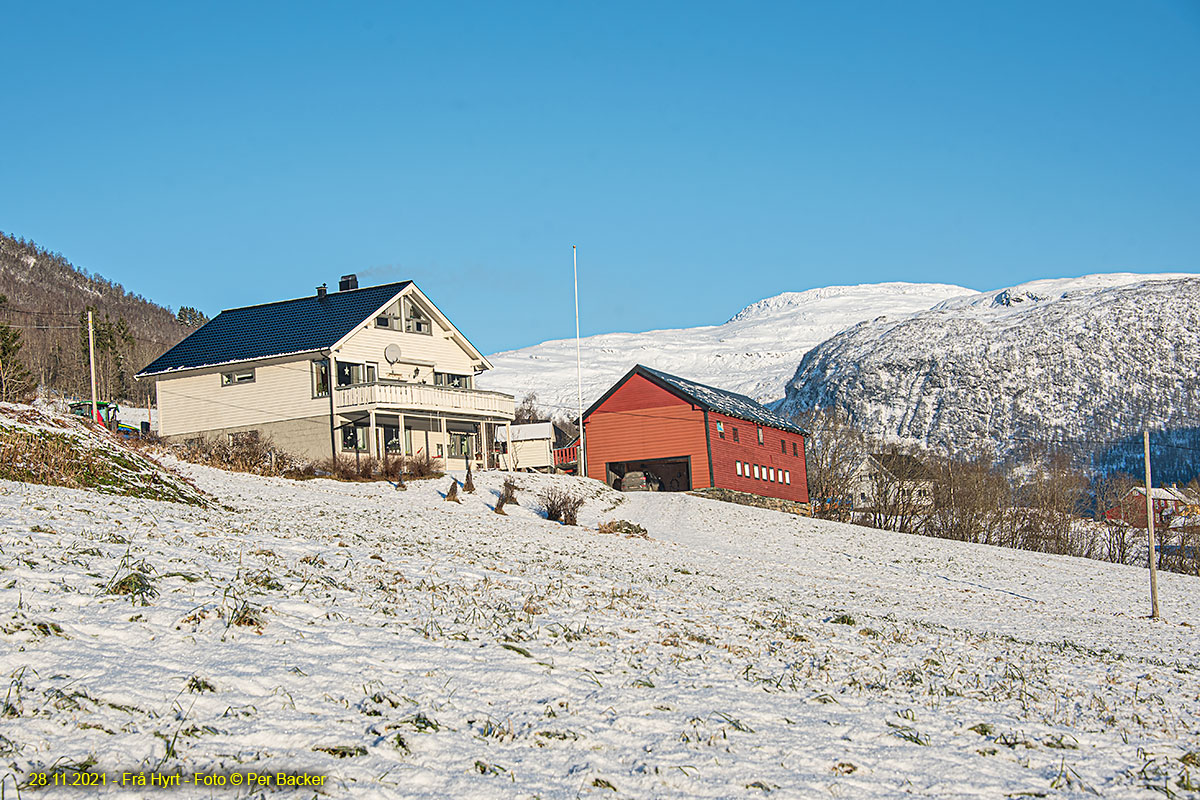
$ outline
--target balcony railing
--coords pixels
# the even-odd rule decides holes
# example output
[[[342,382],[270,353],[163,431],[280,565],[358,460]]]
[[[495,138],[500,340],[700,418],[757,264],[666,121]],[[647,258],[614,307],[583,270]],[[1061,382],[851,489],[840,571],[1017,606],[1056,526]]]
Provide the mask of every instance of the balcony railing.
[[[392,408],[399,410],[449,412],[457,412],[503,418],[511,420],[515,413],[515,404],[513,396],[497,392],[463,389],[425,384],[388,381],[377,381],[336,388],[335,404],[339,411]]]

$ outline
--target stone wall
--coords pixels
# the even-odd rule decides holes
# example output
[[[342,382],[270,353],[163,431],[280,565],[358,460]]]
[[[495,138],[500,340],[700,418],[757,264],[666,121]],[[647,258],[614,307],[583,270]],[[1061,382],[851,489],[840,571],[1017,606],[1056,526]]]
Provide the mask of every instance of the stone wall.
[[[687,492],[687,494],[710,499],[796,514],[803,516],[812,516],[811,504],[776,498],[771,498],[749,493],[720,488],[705,488]]]

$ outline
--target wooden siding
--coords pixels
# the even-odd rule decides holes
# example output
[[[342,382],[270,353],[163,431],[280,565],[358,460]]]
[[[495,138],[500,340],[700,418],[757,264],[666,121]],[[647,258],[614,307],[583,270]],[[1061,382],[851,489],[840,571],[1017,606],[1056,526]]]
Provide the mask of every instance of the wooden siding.
[[[691,457],[693,487],[706,487],[710,485],[707,451],[702,411],[638,375],[634,375],[586,418],[586,455],[588,476],[603,482],[606,478],[606,463],[663,458]]]
[[[718,487],[800,502],[809,502],[805,464],[804,437],[710,411],[709,428],[712,451],[713,469]],[[737,474],[736,461],[773,469],[777,471],[777,480],[773,482],[762,478],[754,479],[752,469],[749,476]],[[791,485],[779,482],[778,473],[782,470],[790,471]],[[758,444],[757,431],[761,427],[765,438],[762,445]],[[717,431],[717,422],[723,423],[725,435],[722,439]],[[733,428],[738,430],[739,442],[733,442]],[[797,456],[792,455],[792,443],[796,444]],[[786,454],[781,447],[781,441],[787,443]]]
[[[288,359],[274,359],[190,372],[179,376],[160,376],[155,380],[159,415],[159,435],[174,436],[206,431],[318,416],[329,416],[329,397],[313,398],[312,361],[315,356],[301,356]],[[247,369],[253,367],[256,379],[250,383],[221,386],[221,372]],[[328,429],[317,434],[328,438]]]
[[[420,368],[415,381],[433,382],[433,371],[472,376],[474,362],[468,352],[452,339],[436,320],[431,320],[433,335],[416,334],[376,327],[372,319],[368,324],[361,326],[344,342],[335,355],[337,360],[358,363],[375,363],[378,368],[378,377],[414,381],[414,368]],[[393,366],[384,358],[384,349],[393,342],[401,348],[401,361]]]
[[[505,469],[516,469],[543,468],[553,466],[554,461],[549,439],[532,439],[530,440],[520,440],[510,443],[510,453],[500,455]]]

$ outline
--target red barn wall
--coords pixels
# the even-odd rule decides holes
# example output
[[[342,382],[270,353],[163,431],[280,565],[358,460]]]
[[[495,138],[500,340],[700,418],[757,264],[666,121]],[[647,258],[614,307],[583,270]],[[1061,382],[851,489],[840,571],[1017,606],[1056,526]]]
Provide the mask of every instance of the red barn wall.
[[[759,425],[710,411],[709,418],[709,429],[712,452],[713,470],[718,487],[800,502],[809,502],[805,465],[804,436],[763,426],[764,442],[758,445],[757,432]],[[747,475],[737,475],[736,461],[761,467],[776,469],[777,481],[753,478],[753,470]],[[778,473],[782,470],[790,472],[791,485],[779,482]],[[720,437],[717,428],[718,421],[724,424],[724,438]],[[733,428],[738,430],[739,442],[733,442]],[[796,456],[792,455],[792,443],[796,444]],[[786,442],[786,453],[781,446],[781,442]]]
[[[710,486],[703,412],[690,403],[663,389],[636,373],[585,419],[587,475],[597,480],[606,481],[606,463],[625,461],[690,456],[693,489]]]

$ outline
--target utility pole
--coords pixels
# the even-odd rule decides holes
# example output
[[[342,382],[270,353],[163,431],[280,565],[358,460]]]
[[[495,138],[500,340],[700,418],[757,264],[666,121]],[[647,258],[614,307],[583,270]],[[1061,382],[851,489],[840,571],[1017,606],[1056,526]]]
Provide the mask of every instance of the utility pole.
[[[577,365],[577,390],[578,420],[580,439],[580,445],[577,457],[577,477],[586,477],[586,443],[583,418],[582,399],[581,356],[579,314],[578,287],[577,258],[576,246],[572,245],[573,257],[574,290],[575,302]]]
[[[1144,434],[1145,487],[1149,556],[1150,583],[1151,597],[1151,619],[1159,619],[1159,610],[1156,569],[1156,548],[1152,493],[1152,482],[1149,431],[1145,429]]]
[[[94,349],[93,311],[89,308],[87,317],[88,324],[89,363],[90,367],[91,397],[91,416],[93,421],[99,422],[97,400]]]

